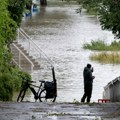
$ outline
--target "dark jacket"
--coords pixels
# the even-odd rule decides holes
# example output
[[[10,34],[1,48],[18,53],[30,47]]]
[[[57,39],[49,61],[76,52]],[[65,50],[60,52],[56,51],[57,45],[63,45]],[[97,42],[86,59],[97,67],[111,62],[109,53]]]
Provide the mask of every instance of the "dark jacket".
[[[86,67],[85,66],[83,73],[84,80],[84,84],[88,84],[92,85],[93,81],[93,78],[91,69],[90,69]]]

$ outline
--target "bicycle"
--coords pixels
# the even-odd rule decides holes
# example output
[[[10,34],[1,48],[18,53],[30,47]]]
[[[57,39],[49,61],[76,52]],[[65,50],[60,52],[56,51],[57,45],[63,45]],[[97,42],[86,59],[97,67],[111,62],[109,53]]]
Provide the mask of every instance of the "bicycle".
[[[22,84],[20,92],[17,99],[17,102],[22,102],[25,96],[26,92],[28,89],[29,88],[33,94],[34,96],[35,101],[37,101],[39,99],[40,102],[50,101],[55,102],[57,95],[57,85],[56,81],[55,76],[54,68],[52,68],[53,81],[52,82],[41,80],[43,81],[38,81],[41,83],[39,84],[41,85],[37,86],[31,83],[35,83],[35,81],[29,81],[27,80],[22,82]],[[35,90],[34,87],[38,88],[38,91]]]

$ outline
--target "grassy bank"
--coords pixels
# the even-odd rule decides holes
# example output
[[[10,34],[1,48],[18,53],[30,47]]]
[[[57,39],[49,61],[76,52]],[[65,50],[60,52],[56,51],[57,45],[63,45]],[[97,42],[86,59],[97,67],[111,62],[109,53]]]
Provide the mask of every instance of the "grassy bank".
[[[101,53],[95,54],[91,56],[90,57],[91,60],[97,61],[101,63],[105,63],[116,64],[120,64],[120,53],[116,52],[112,53],[103,52]]]
[[[116,64],[120,64],[120,52],[119,54],[120,48],[120,41],[116,41],[116,40],[114,41],[110,44],[108,44],[101,40],[96,40],[98,41],[93,41],[90,43],[85,43],[83,46],[84,49],[88,49],[92,50],[101,51],[100,53],[94,54],[90,56],[90,59],[93,60],[97,61],[101,63],[105,63]],[[118,52],[115,52],[116,51]]]
[[[96,50],[101,51],[119,51],[120,49],[120,41],[115,41],[117,40],[114,41],[110,44],[108,44],[101,40],[95,40],[97,41],[93,40],[92,41],[91,43],[85,43],[83,46],[84,49]]]

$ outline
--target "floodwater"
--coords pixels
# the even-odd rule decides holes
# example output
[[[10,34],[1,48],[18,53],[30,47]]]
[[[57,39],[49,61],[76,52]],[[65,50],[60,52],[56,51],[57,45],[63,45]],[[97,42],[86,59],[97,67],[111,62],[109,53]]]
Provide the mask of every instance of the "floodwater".
[[[83,70],[87,63],[91,63],[94,68],[94,70],[93,74],[95,77],[93,84],[93,91],[91,101],[97,102],[98,99],[102,98],[104,87],[109,82],[119,76],[120,72],[119,71],[120,65],[106,64],[102,64],[98,62],[89,60],[89,56],[97,52],[98,51],[94,51],[86,50],[82,48],[84,43],[89,43],[93,40],[98,40],[96,39],[105,40],[105,42],[110,43],[113,39],[114,41],[114,37],[111,32],[102,30],[99,22],[97,18],[93,15],[88,15],[84,9],[83,9],[81,14],[77,14],[76,9],[80,7],[77,5],[64,5],[60,6],[56,5],[52,6],[53,5],[49,3],[47,7],[43,7],[39,9],[35,13],[34,11],[32,15],[33,16],[24,18],[22,23],[22,27],[26,32],[34,41],[47,55],[52,61],[55,68],[56,76],[58,87],[58,96],[56,101],[59,102],[67,102],[80,101],[81,97],[82,97],[84,88],[83,83]],[[34,101],[33,96],[29,96],[29,100]]]

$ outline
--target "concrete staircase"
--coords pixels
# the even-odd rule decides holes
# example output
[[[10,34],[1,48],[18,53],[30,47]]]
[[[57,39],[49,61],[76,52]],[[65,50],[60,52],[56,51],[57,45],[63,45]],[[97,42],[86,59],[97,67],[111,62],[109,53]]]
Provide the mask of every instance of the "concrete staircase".
[[[22,28],[19,28],[18,31],[18,35],[16,41],[11,44],[11,51],[13,55],[13,62],[21,69],[27,72],[33,73],[33,72],[38,74],[38,76],[41,74],[45,73],[46,70],[47,74],[49,71],[51,74],[51,68],[53,68],[53,64],[51,60],[37,44],[32,39]],[[49,77],[49,74],[48,75]]]
[[[26,48],[22,47],[22,45],[16,42],[15,42],[11,44],[11,51],[13,55],[13,62],[23,70],[28,72],[32,72],[34,70],[39,70],[40,68],[40,66],[38,62],[31,56],[29,54],[25,49]]]

